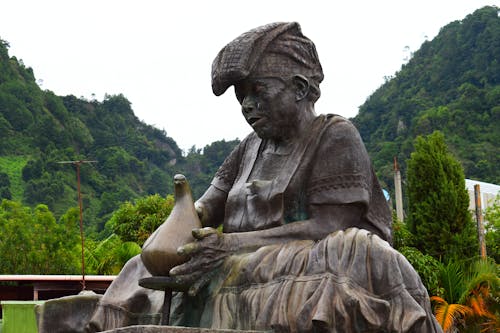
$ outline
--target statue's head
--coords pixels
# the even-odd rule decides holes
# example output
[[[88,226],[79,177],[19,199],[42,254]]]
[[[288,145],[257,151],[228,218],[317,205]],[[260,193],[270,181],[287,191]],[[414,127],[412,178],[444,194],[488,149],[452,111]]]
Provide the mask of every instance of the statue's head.
[[[299,111],[301,105],[309,104],[313,105],[320,95],[319,85],[323,79],[323,74],[314,43],[302,34],[299,23],[272,23],[246,32],[225,46],[218,54],[212,65],[212,87],[214,94],[218,96],[224,93],[230,85],[234,85],[236,96],[242,107],[243,114],[247,121],[261,138],[283,138],[290,134],[304,116]]]
[[[300,26],[296,21],[291,23],[273,23],[253,29],[241,35],[227,45],[219,52],[212,65],[212,89],[215,95],[220,96],[226,91],[228,87],[248,77],[270,77],[287,78],[297,75],[301,75],[309,80],[313,101],[314,103],[320,95],[319,85],[322,81],[324,76],[314,43],[302,34]]]

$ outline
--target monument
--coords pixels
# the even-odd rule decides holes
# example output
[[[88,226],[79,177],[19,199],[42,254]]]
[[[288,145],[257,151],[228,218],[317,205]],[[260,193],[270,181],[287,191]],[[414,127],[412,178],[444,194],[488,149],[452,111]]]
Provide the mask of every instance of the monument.
[[[193,230],[194,241],[180,247],[177,253],[190,260],[171,269],[168,273],[174,293],[170,310],[169,325],[222,329],[290,332],[442,332],[431,311],[428,295],[418,275],[405,258],[391,247],[391,212],[386,202],[359,133],[349,121],[335,114],[315,115],[314,105],[319,97],[323,71],[313,42],[303,35],[299,23],[272,23],[246,32],[228,44],[219,53],[212,64],[212,89],[215,95],[221,95],[232,85],[244,118],[253,130],[225,160],[205,193],[194,205],[203,228]],[[141,287],[137,282],[152,276],[138,255],[129,261],[96,306],[88,323],[74,331],[97,332],[133,325],[160,324],[164,293]],[[146,326],[129,327],[126,332],[146,332]],[[55,315],[41,310],[40,317]]]

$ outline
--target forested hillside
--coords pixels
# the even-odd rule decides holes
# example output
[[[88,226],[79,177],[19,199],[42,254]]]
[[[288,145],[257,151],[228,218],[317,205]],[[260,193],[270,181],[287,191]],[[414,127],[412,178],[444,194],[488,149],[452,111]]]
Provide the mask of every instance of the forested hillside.
[[[381,178],[387,183],[392,183],[392,162],[395,155],[403,166],[413,148],[413,140],[419,135],[427,135],[438,129],[444,133],[446,141],[452,152],[461,162],[465,170],[465,177],[500,184],[500,89],[500,24],[499,9],[495,7],[483,7],[461,21],[452,22],[441,29],[437,37],[430,41],[424,42],[419,50],[414,53],[412,58],[393,78],[389,80],[368,98],[353,121],[359,129]]]
[[[141,122],[135,115],[128,100],[122,95],[106,96],[103,101],[86,100],[72,96],[59,97],[49,90],[41,90],[36,82],[33,70],[8,53],[8,43],[0,39],[0,199],[11,199],[33,207],[40,203],[45,204],[58,218],[77,203],[75,167],[57,162],[86,159],[98,162],[81,166],[81,174],[86,230],[97,235],[102,231],[105,223],[122,202],[157,193],[163,196],[171,192],[173,174],[184,173],[190,181],[195,197],[201,196],[218,167],[238,141],[217,141],[201,149],[193,148],[183,156],[176,142],[163,131]],[[478,10],[461,21],[453,22],[442,28],[438,36],[431,41],[426,41],[405,66],[368,98],[353,121],[359,129],[378,172],[386,186],[392,186],[392,157],[397,156],[402,168],[412,150],[415,137],[429,134],[438,129],[442,131],[450,149],[464,166],[466,177],[494,183],[500,183],[500,73],[500,20],[497,7],[486,7]]]
[[[156,193],[164,196],[172,191],[172,178],[175,173],[184,172],[193,185],[195,195],[199,196],[209,183],[218,166],[237,142],[218,141],[204,148],[204,152],[193,148],[185,158],[175,141],[163,131],[141,122],[134,114],[129,102],[123,95],[107,96],[102,102],[85,100],[71,96],[60,97],[49,91],[40,89],[35,80],[33,70],[14,57],[8,56],[8,42],[0,40],[0,199],[12,199],[34,207],[40,203],[46,204],[59,217],[77,204],[75,167],[70,164],[60,164],[61,161],[90,160],[98,162],[81,165],[81,178],[87,231],[100,232],[113,211],[117,209],[122,202]]]

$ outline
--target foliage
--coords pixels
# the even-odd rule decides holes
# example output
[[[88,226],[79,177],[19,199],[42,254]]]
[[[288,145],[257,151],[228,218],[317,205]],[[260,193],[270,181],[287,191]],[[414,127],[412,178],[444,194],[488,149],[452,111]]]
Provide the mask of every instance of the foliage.
[[[141,248],[136,242],[123,242],[117,235],[113,234],[101,242],[87,241],[86,243],[85,254],[86,268],[87,274],[112,275],[117,275],[128,260],[134,256],[140,254]]]
[[[392,224],[393,232],[394,248],[404,255],[419,275],[424,285],[430,294],[437,295],[442,293],[439,285],[439,273],[442,263],[431,256],[423,253],[414,247],[416,241],[414,235],[410,232],[406,223],[399,221],[394,212],[393,217],[393,226]]]
[[[442,265],[439,261],[433,258],[432,256],[424,254],[417,249],[413,247],[403,247],[398,250],[406,257],[406,258],[415,269],[418,273],[424,285],[430,294],[441,294],[441,289],[439,283],[439,272]]]
[[[189,151],[186,157],[183,171],[185,175],[189,180],[194,198],[199,198],[209,186],[214,175],[224,160],[239,142],[239,139],[229,141],[221,140],[207,145],[201,150],[193,146]]]
[[[109,228],[124,241],[132,241],[142,246],[151,233],[161,224],[162,224],[169,215],[174,205],[174,198],[171,194],[164,198],[158,195],[153,195],[139,199],[134,203],[128,201],[121,205],[119,209],[115,211],[108,223],[107,227]]]
[[[485,236],[487,251],[488,256],[494,259],[498,263],[500,263],[500,195],[497,196],[493,205],[486,209],[485,214],[485,232],[486,230]]]
[[[430,297],[434,304],[434,311],[437,319],[445,332],[452,332],[457,329],[461,329],[465,332],[496,332],[500,327],[499,313],[500,280],[498,277],[498,267],[495,263],[483,260],[479,260],[467,265],[463,262],[451,262],[441,267],[439,274],[440,284],[442,291],[441,295]]]
[[[209,185],[215,171],[238,141],[219,141],[206,146],[203,150],[197,148],[185,158],[173,139],[167,136],[166,132],[144,123],[135,116],[130,103],[122,94],[105,96],[102,102],[95,100],[90,101],[72,96],[59,97],[49,90],[42,91],[37,84],[32,70],[15,57],[9,57],[7,41],[0,40],[0,170],[1,174],[0,197],[20,201],[33,207],[41,203],[47,205],[57,219],[77,202],[75,166],[57,162],[76,160],[97,160],[93,165],[84,164],[81,168],[81,191],[84,202],[84,225],[87,234],[99,239],[105,239],[111,234],[109,229],[105,229],[105,223],[123,202],[154,194],[164,196],[173,191],[172,180],[175,173],[184,173],[190,181],[195,196],[200,196]]]
[[[393,213],[393,221],[392,225],[393,237],[393,246],[398,252],[401,248],[414,246],[415,240],[413,235],[408,228],[407,224],[397,219],[395,211]]]
[[[3,199],[0,205],[0,273],[5,274],[75,274],[78,270],[78,257],[75,248],[78,238],[78,212],[75,208],[69,209],[61,218],[57,223],[55,218],[46,205],[39,204],[33,209],[23,206],[18,202]]]
[[[0,172],[0,199],[4,198],[7,199],[12,199],[12,196],[10,190],[10,182],[9,175],[3,172]]]
[[[468,209],[469,199],[466,191],[463,170],[459,163],[449,152],[445,143],[443,134],[437,131],[425,138],[417,137],[415,148],[408,163],[407,180],[408,178],[409,220],[410,231],[415,235],[415,246],[421,251],[438,259],[442,258],[446,261],[453,258],[470,257],[477,248],[473,223]]]
[[[22,198],[23,188],[21,176],[21,171],[27,162],[27,158],[23,156],[0,156],[0,169],[2,173],[7,175],[9,182],[9,186],[5,183],[0,184],[0,187],[6,187],[11,194],[10,198],[0,196],[0,197],[8,199],[20,200]]]
[[[410,155],[414,138],[420,135],[427,135],[438,129],[444,133],[450,149],[462,163],[467,177],[500,184],[500,144],[500,62],[498,58],[500,51],[500,20],[497,7],[490,6],[479,9],[462,20],[453,22],[443,27],[433,40],[424,42],[407,64],[403,65],[399,72],[374,92],[360,108],[359,114],[352,120],[358,128],[380,178],[384,183],[392,184],[392,175],[390,162],[394,156],[398,156],[398,160],[405,161]],[[406,167],[404,161],[401,165],[403,171]]]

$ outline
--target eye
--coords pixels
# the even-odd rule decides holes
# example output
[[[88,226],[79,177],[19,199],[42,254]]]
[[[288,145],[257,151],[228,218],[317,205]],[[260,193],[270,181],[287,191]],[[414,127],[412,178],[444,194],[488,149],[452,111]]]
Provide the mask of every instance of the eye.
[[[261,94],[265,92],[266,88],[263,84],[259,83],[255,83],[252,87],[252,92],[256,95],[257,95]]]

